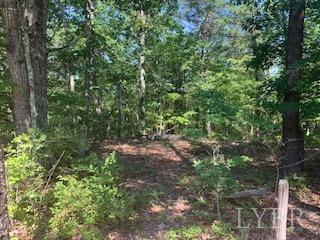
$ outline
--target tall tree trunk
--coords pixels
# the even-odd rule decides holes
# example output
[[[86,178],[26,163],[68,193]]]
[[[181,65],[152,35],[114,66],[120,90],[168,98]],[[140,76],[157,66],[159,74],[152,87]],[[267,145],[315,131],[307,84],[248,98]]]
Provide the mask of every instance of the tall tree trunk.
[[[23,48],[21,45],[22,40],[21,31],[21,24],[20,19],[21,13],[19,10],[18,3],[14,0],[4,0],[3,4],[2,13],[5,31],[6,39],[6,46],[7,54],[9,65],[10,76],[13,83],[13,113],[17,135],[27,131],[28,129],[32,127],[30,104],[29,100],[30,98],[28,75]]]
[[[23,27],[24,31],[24,35],[25,55],[28,73],[30,92],[30,100],[31,116],[33,120],[32,126],[41,130],[45,131],[47,127],[47,115],[48,111],[47,96],[47,67],[48,65],[47,60],[46,37],[47,7],[47,0],[27,0],[22,6],[24,10],[23,16],[24,22]]]
[[[96,50],[94,46],[94,42],[93,25],[92,26],[94,16],[93,9],[93,4],[92,0],[86,0],[86,24],[85,28],[86,34],[86,59],[85,82],[85,92],[86,112],[87,115],[89,111],[90,99],[92,99],[95,109],[96,116],[102,114],[101,105],[101,92],[98,88],[98,82],[97,77],[94,71],[95,60]],[[91,87],[93,88],[91,93]]]
[[[3,19],[5,24],[6,44],[10,73],[13,84],[14,117],[17,135],[24,132],[33,127],[45,130],[47,125],[47,53],[45,44],[46,40],[47,0],[28,0],[24,1],[4,0],[2,11]]]
[[[290,9],[288,33],[288,43],[286,63],[286,88],[284,92],[284,100],[285,108],[283,114],[283,134],[282,138],[283,144],[282,168],[281,175],[287,175],[297,173],[301,171],[303,167],[303,163],[298,164],[304,157],[304,144],[303,133],[300,124],[299,107],[300,95],[299,86],[301,79],[301,72],[299,64],[302,59],[304,23],[305,0],[290,0]]]
[[[251,47],[253,56],[257,56],[257,50],[258,46],[257,39],[257,30],[255,24],[252,25],[249,31],[251,36],[250,47]],[[255,125],[254,122],[251,127],[250,136],[250,137],[254,137],[259,138],[259,133],[260,129],[258,124]],[[261,71],[258,66],[254,66],[254,73],[255,81],[259,82],[264,79]],[[255,0],[252,4],[251,9],[251,21],[254,22],[257,15],[257,3]],[[255,110],[255,116],[259,118],[261,114],[258,108]],[[255,98],[256,106],[258,107],[259,97],[258,93]]]
[[[3,152],[3,145],[0,141],[0,239],[3,240],[9,240],[9,233],[10,223],[8,214],[7,203],[7,183],[5,173],[4,155]]]
[[[92,79],[93,75],[92,70],[93,66],[92,49],[92,27],[93,13],[93,9],[92,0],[86,0],[86,12],[85,10],[86,16],[85,15],[86,20],[85,24],[86,44],[86,59],[85,76],[84,91],[85,111],[85,123],[87,126],[88,122],[89,109],[90,101],[90,88],[92,84]]]
[[[141,135],[144,136],[146,135],[146,121],[145,100],[146,91],[145,72],[145,60],[146,62],[145,55],[145,40],[146,36],[145,29],[146,19],[145,14],[143,9],[141,7],[139,16],[141,24],[140,29],[140,46],[141,50],[140,57],[140,74],[139,78],[140,88],[140,125]]]
[[[121,139],[123,135],[123,130],[125,122],[125,118],[123,110],[123,104],[122,87],[122,82],[120,79],[117,86],[118,96],[118,137]]]

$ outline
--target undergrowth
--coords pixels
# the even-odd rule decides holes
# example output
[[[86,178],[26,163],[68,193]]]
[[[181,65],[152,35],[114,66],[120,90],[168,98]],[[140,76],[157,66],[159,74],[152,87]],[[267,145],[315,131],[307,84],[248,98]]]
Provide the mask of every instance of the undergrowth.
[[[51,147],[49,143],[58,139],[49,139],[38,131],[33,130],[28,133],[16,137],[6,149],[7,154],[6,169],[8,178],[9,202],[9,211],[13,221],[27,226],[28,235],[36,239],[67,239],[77,236],[83,239],[102,239],[103,229],[108,225],[126,221],[133,212],[135,204],[135,196],[131,196],[118,186],[122,177],[123,169],[114,152],[102,161],[94,154],[83,157],[73,153],[67,153],[60,163],[56,159],[57,152],[63,152],[63,148]],[[65,149],[73,149],[77,153],[77,146],[71,144]],[[61,159],[64,156],[60,154]]]

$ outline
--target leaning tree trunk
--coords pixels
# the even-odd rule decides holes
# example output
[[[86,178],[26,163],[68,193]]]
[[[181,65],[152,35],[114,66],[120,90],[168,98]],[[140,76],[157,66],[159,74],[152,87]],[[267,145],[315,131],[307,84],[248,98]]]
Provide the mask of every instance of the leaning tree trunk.
[[[146,39],[145,29],[146,19],[145,14],[143,9],[141,7],[140,12],[140,19],[141,23],[140,30],[140,46],[141,50],[140,57],[140,82],[139,80],[140,86],[140,125],[141,135],[144,136],[146,135],[146,122],[145,101],[146,90],[145,73],[145,37]]]
[[[29,99],[30,99],[29,85],[28,78],[28,74],[23,48],[21,45],[22,40],[21,31],[21,23],[19,20],[22,13],[18,11],[19,7],[17,1],[13,0],[4,0],[2,7],[2,14],[4,25],[6,40],[6,48],[9,66],[10,77],[13,84],[13,113],[16,130],[17,135],[27,131],[32,125],[30,105]]]
[[[3,145],[0,141],[0,239],[3,240],[9,240],[9,233],[10,223],[8,214],[7,203],[7,184],[5,174],[5,168],[3,150]]]
[[[302,59],[304,23],[305,0],[290,0],[290,9],[288,33],[288,40],[286,66],[286,88],[284,92],[284,100],[285,108],[283,114],[283,134],[282,138],[283,144],[283,153],[281,165],[282,165],[282,175],[287,175],[301,172],[303,165],[301,161],[304,157],[304,144],[303,133],[300,126],[300,116],[299,107],[300,95],[299,86],[301,79],[301,71],[299,65]]]

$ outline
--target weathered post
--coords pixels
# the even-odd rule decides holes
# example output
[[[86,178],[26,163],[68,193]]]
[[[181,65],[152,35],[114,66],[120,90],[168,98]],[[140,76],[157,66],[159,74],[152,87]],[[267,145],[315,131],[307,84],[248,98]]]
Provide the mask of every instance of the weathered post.
[[[289,188],[289,184],[287,180],[283,179],[279,181],[278,194],[278,219],[276,231],[276,240],[286,240],[287,219],[288,208]]]

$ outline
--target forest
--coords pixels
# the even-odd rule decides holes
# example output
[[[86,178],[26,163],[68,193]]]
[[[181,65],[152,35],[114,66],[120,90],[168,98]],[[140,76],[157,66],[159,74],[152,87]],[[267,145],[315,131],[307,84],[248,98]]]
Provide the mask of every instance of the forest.
[[[51,0],[0,0],[0,240],[30,240],[141,240],[145,239],[182,240],[272,240],[316,240],[320,238],[320,0]],[[287,184],[287,195],[282,193],[282,183]]]

